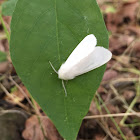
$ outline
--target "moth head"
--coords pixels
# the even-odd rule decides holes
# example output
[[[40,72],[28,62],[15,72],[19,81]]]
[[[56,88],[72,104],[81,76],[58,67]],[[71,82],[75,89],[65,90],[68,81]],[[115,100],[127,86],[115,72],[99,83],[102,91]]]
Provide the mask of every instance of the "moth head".
[[[65,65],[63,63],[58,71],[58,78],[64,80],[70,80],[74,78],[74,77],[71,70]]]

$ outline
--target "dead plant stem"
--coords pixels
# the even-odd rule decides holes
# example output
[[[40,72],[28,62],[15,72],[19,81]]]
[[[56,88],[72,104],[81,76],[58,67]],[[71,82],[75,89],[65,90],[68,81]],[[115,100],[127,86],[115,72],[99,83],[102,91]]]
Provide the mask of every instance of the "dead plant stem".
[[[137,93],[135,97],[131,103],[129,107],[126,112],[126,115],[124,116],[120,123],[121,125],[125,125],[125,120],[126,120],[128,115],[127,114],[128,113],[129,113],[134,106],[140,96],[140,79],[139,77],[139,82],[137,86]]]
[[[116,122],[113,117],[110,117],[112,121],[116,127],[118,131],[121,135],[123,139],[124,140],[126,140],[126,137],[125,136]],[[97,94],[97,95],[99,99],[103,105],[105,109],[108,114],[111,114],[107,107],[105,105],[99,94]]]
[[[40,113],[35,103],[35,101],[31,95],[31,100],[33,104],[34,108],[35,109],[38,120],[38,121],[40,125],[41,130],[44,137],[44,140],[48,140],[46,134],[45,133],[45,129],[44,131],[43,125],[41,120]]]
[[[0,83],[0,86],[1,88],[10,99],[15,102],[20,106],[26,110],[28,111],[29,110],[28,107],[27,107],[23,104],[16,100],[15,99],[13,96],[14,95],[11,95],[5,87]]]
[[[134,116],[140,115],[140,112],[136,112],[134,113],[125,113],[111,114],[105,114],[101,115],[87,116],[83,118],[86,119],[95,119],[102,118],[115,117],[122,117],[126,115],[129,116]],[[139,117],[140,117],[140,116],[139,116]]]
[[[13,82],[16,87],[20,90],[23,95],[27,100],[32,107],[34,108],[33,104],[30,100],[27,95],[19,85],[15,82],[11,76],[9,76],[9,78],[11,81],[12,82]]]

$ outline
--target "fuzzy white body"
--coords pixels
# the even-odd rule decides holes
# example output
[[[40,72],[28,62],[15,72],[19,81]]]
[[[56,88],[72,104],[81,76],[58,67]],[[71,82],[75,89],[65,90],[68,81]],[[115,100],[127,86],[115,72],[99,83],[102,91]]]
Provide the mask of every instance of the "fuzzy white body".
[[[107,49],[106,49],[103,47],[98,47],[100,46],[95,47],[97,43],[97,41],[94,35],[92,34],[87,36],[78,44],[78,45],[73,51],[68,58],[65,63],[61,65],[60,69],[58,71],[58,77],[61,79],[66,80],[70,80],[74,78],[79,75],[83,74],[99,67],[103,65],[108,62],[111,58],[112,57],[112,53]]]

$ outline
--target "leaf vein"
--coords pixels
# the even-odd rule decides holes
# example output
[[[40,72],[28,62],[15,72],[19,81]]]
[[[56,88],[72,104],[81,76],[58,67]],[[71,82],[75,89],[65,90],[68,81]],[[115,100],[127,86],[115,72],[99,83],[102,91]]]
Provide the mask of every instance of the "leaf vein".
[[[65,24],[60,21],[58,21],[59,23],[63,25],[71,32],[73,36],[76,41],[80,42],[80,41],[75,33]]]

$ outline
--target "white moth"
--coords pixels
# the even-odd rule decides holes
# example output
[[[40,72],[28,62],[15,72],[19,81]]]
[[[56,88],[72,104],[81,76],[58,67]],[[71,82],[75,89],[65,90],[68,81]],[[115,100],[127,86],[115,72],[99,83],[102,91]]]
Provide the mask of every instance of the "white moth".
[[[65,80],[69,80],[73,79],[77,76],[83,74],[99,67],[103,65],[108,62],[111,58],[112,57],[112,53],[107,49],[103,47],[98,47],[100,46],[95,47],[97,43],[96,37],[92,34],[86,36],[78,45],[73,51],[68,58],[65,63],[61,65],[60,69],[58,71],[58,77],[61,79]]]
[[[58,72],[55,70],[51,63],[50,64],[54,70],[58,75],[59,78],[62,79],[62,84],[65,91],[66,97],[67,95],[67,94],[65,86],[63,80],[69,80],[73,79],[77,76],[81,75],[99,67],[103,65],[108,62],[111,58],[112,57],[112,53],[107,49],[103,47],[97,46],[96,47],[97,42],[96,37],[92,34],[88,35],[78,44],[78,45],[73,51],[68,58],[65,63],[61,65],[60,70],[59,68]]]

